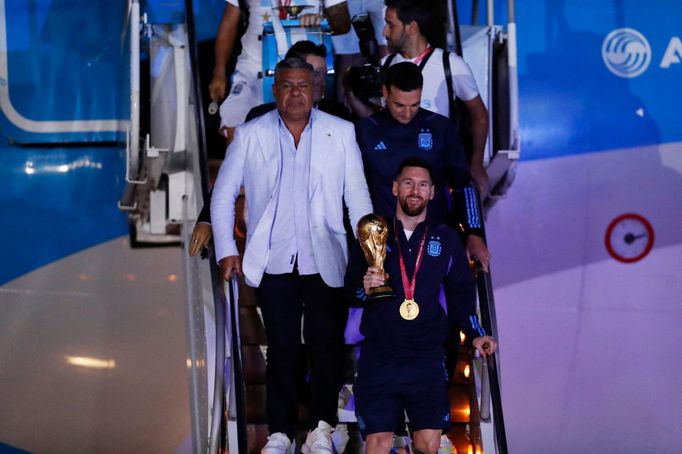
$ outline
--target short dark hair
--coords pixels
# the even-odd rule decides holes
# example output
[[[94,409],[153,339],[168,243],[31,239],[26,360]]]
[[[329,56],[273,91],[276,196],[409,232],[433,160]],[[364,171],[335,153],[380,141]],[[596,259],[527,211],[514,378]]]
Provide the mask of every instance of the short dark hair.
[[[429,176],[433,184],[433,170],[431,164],[422,158],[418,156],[410,156],[401,162],[399,166],[398,170],[394,178],[396,182],[403,171],[406,167],[417,167],[422,168],[428,170]]]
[[[423,77],[420,68],[415,64],[409,61],[405,61],[390,66],[385,72],[383,84],[389,91],[391,87],[395,87],[402,91],[411,91],[423,88]]]
[[[417,23],[421,34],[426,37],[430,44],[436,47],[445,47],[445,30],[442,9],[442,2],[438,2],[433,0],[385,0],[385,4],[387,8],[395,9],[398,19],[406,25],[413,21]]]
[[[326,59],[327,50],[324,44],[315,44],[314,42],[307,40],[303,40],[297,42],[290,47],[285,56],[285,59],[293,57],[297,57],[301,59],[305,60],[308,55],[312,55],[321,57]]]
[[[290,57],[280,61],[275,67],[275,80],[277,80],[279,72],[283,70],[292,69],[304,69],[309,71],[312,73],[314,70],[312,66],[304,60],[298,57]]]

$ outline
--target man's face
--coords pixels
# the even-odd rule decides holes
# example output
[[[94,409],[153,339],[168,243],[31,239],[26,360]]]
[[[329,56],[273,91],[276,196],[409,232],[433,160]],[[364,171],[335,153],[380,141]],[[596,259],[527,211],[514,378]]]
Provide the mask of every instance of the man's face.
[[[429,202],[434,196],[434,188],[428,170],[421,167],[405,167],[402,172],[393,183],[392,191],[394,196],[398,198],[398,202],[403,213],[409,216],[418,216],[425,210]]]
[[[392,117],[401,124],[409,124],[419,110],[422,89],[417,89],[410,91],[403,91],[394,86],[389,87],[383,86],[383,93],[387,106]]]
[[[273,85],[273,93],[275,97],[277,107],[280,113],[285,120],[299,120],[307,118],[312,107],[313,87],[313,72],[302,68],[295,68],[293,69],[284,69],[279,72]]]
[[[326,58],[314,55],[306,55],[305,61],[313,67],[313,102],[317,103],[324,97],[326,90],[326,77],[327,71]]]
[[[400,21],[394,8],[387,8],[385,14],[385,20],[386,24],[383,33],[384,37],[386,37],[389,50],[391,53],[398,52],[402,52],[407,42],[408,37],[406,31],[406,27],[404,23]]]

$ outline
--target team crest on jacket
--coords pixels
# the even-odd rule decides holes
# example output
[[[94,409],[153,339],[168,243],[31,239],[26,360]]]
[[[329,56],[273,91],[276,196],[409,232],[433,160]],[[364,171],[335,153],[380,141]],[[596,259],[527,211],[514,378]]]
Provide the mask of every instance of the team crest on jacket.
[[[436,239],[431,239],[428,244],[427,247],[427,251],[429,255],[433,257],[437,257],[441,254],[442,248],[441,242]]]
[[[430,150],[433,145],[433,139],[430,130],[426,129],[427,130],[422,130],[418,136],[418,145],[420,149],[425,150]]]

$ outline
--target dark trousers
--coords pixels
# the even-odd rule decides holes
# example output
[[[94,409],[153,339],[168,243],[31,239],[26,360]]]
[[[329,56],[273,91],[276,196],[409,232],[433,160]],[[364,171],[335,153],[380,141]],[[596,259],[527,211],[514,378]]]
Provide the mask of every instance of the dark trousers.
[[[343,299],[342,288],[333,288],[326,285],[319,274],[302,276],[295,273],[273,275],[265,273],[257,290],[258,302],[261,308],[268,343],[266,376],[267,384],[267,419],[270,433],[283,432],[293,439],[294,427],[298,412],[298,373],[304,361],[301,345],[301,317],[304,316],[303,334],[310,357],[310,396],[311,400],[310,419],[311,428],[316,427],[318,421],[323,420],[333,426],[337,423],[338,394],[343,384],[343,353],[344,339],[343,334],[347,317],[347,309]]]

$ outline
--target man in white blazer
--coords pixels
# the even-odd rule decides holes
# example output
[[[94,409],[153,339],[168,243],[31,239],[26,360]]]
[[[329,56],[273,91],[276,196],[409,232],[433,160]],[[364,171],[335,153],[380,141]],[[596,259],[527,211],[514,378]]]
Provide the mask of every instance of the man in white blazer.
[[[343,380],[343,334],[347,313],[342,293],[347,257],[347,243],[343,220],[343,200],[348,207],[352,225],[372,210],[360,153],[352,124],[312,108],[313,67],[298,58],[285,59],[276,66],[273,88],[277,109],[236,128],[234,138],[228,149],[214,186],[211,208],[216,256],[225,280],[242,273],[248,285],[255,287],[268,339],[267,366],[267,412],[270,435],[262,453],[285,453],[290,449],[297,413],[297,373],[301,360],[301,316],[305,315],[304,335],[311,354],[311,423],[315,425],[302,448],[304,452],[332,453],[331,432],[337,421],[337,399]],[[243,185],[246,202],[247,237],[243,263],[239,257],[233,234],[235,201]]]

